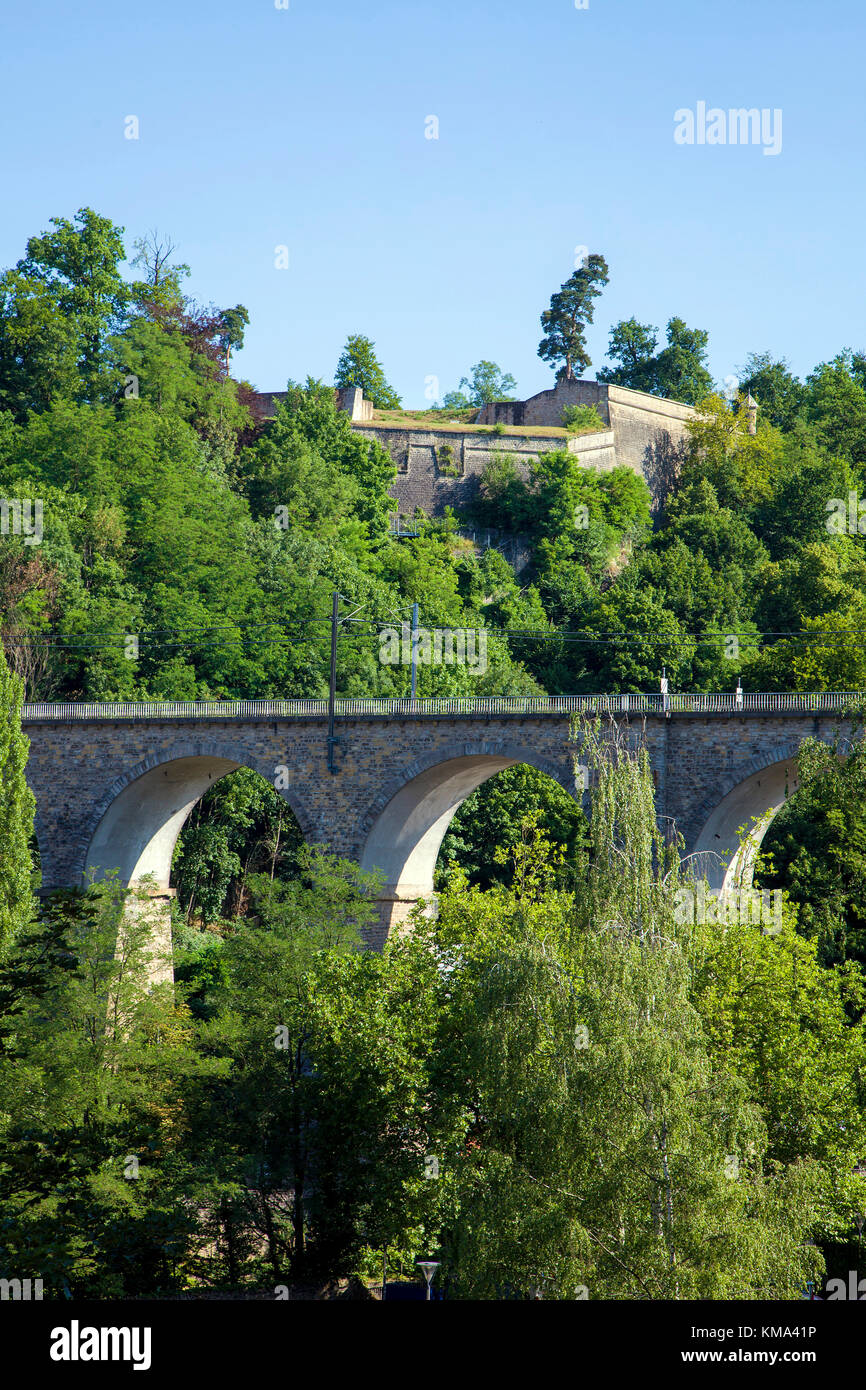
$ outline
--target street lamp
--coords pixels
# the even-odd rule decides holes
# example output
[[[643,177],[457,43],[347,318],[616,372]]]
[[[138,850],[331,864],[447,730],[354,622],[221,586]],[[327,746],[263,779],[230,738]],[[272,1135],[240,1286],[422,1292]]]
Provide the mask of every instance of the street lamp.
[[[440,1262],[428,1261],[417,1261],[418,1266],[422,1269],[426,1283],[426,1301],[431,1301],[432,1296],[431,1289],[431,1285],[432,1279],[436,1271],[440,1266]]]

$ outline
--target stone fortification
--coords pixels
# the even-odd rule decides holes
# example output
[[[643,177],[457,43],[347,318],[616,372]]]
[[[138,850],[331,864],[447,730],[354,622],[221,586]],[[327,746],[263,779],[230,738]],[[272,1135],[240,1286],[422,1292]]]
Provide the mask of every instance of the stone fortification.
[[[496,453],[511,455],[525,477],[529,464],[542,453],[564,448],[576,454],[582,465],[606,471],[616,466],[626,466],[645,477],[656,504],[666,494],[683,458],[687,438],[686,425],[697,414],[692,407],[628,389],[586,380],[565,381],[524,401],[494,403],[480,410],[475,423],[489,428],[462,431],[446,424],[383,423],[374,422],[372,405],[358,388],[335,391],[338,407],[348,413],[357,432],[383,446],[393,457],[398,473],[392,492],[400,511],[411,512],[417,507],[431,516],[442,515],[447,506],[459,510],[469,503],[484,467]],[[539,431],[563,427],[563,412],[567,406],[593,406],[608,430],[580,435],[545,435]],[[257,393],[255,408],[260,420],[270,418],[287,393]]]
[[[477,489],[482,472],[497,453],[507,455],[516,463],[520,474],[527,477],[529,464],[541,454],[557,449],[565,449],[575,454],[583,465],[607,471],[616,465],[614,437],[611,431],[568,437],[496,434],[492,432],[460,432],[421,428],[358,426],[357,430],[362,436],[379,443],[390,453],[397,467],[397,477],[391,491],[401,512],[412,513],[417,507],[429,516],[441,516],[449,506],[457,510],[467,507]]]

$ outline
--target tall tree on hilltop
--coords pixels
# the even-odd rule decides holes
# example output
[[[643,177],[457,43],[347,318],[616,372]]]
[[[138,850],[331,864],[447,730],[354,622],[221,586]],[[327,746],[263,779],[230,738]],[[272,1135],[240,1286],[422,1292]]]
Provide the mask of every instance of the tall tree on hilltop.
[[[22,681],[10,671],[0,649],[0,951],[29,920],[33,905],[31,889],[32,868],[28,846],[33,829],[35,801],[25,779],[25,772],[29,743],[22,731],[20,719],[23,696]]]
[[[592,254],[572,275],[551,298],[550,308],[542,313],[541,320],[544,336],[538,350],[538,356],[552,364],[561,363],[556,375],[558,381],[575,379],[592,363],[585,342],[585,328],[593,322],[594,302],[609,279],[607,262],[603,256]]]
[[[694,405],[700,404],[712,391],[712,377],[706,366],[708,333],[704,330],[690,329],[681,318],[675,317],[668,321],[666,332],[667,346],[657,353],[658,330],[649,325],[641,324],[633,317],[614,325],[611,330],[607,357],[617,365],[598,371],[597,378],[600,382],[617,385]]]
[[[140,307],[148,316],[158,321],[176,318],[182,312],[185,301],[180,282],[190,275],[190,267],[185,263],[173,262],[172,257],[176,247],[169,236],[160,234],[155,228],[141,238],[136,239],[133,244],[136,254],[131,263],[143,271],[145,280],[134,284],[132,288]]]
[[[658,355],[656,362],[656,393],[663,397],[694,405],[700,404],[712,391],[713,383],[712,377],[706,366],[708,334],[706,330],[689,329],[682,318],[674,317],[667,323],[667,346]]]
[[[18,262],[17,270],[28,279],[45,287],[62,316],[72,321],[75,327],[80,377],[80,398],[87,400],[100,399],[109,393],[105,377],[112,367],[112,336],[122,327],[131,298],[131,289],[121,276],[120,266],[124,259],[123,230],[87,207],[76,212],[73,222],[63,217],[50,219],[54,230],[28,240],[25,258]]]
[[[623,386],[637,390],[652,391],[654,384],[654,367],[659,331],[651,325],[638,323],[636,317],[613,325],[610,333],[607,357],[617,365],[597,371],[597,378],[599,382]]]
[[[462,378],[460,384],[461,391],[465,387],[469,389],[469,403],[481,407],[489,403],[511,399],[510,393],[514,391],[517,384],[515,378],[509,373],[502,372],[497,363],[482,358],[471,370],[471,378]]]
[[[230,356],[232,351],[242,349],[244,341],[244,331],[249,322],[249,314],[245,306],[238,304],[232,309],[222,310],[223,329],[219,338],[220,345],[225,354],[225,371],[228,376],[230,364]]]
[[[391,409],[400,407],[401,399],[386,380],[383,369],[374,351],[375,345],[370,339],[362,335],[357,334],[349,336],[338,363],[335,378],[335,386],[339,388],[360,387],[376,409]]]

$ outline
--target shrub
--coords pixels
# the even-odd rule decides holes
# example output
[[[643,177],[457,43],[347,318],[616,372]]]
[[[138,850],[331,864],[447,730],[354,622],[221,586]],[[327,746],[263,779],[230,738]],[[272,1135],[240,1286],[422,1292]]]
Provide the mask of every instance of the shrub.
[[[570,405],[563,408],[561,417],[563,425],[572,433],[578,433],[601,429],[606,427],[595,406],[583,405]]]
[[[440,473],[447,476],[459,476],[460,469],[455,459],[453,446],[449,443],[444,443],[437,446],[436,452],[437,466]]]

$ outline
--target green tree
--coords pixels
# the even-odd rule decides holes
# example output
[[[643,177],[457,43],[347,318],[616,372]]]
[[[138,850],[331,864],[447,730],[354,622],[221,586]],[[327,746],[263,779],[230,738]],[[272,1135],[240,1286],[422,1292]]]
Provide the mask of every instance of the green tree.
[[[9,670],[0,650],[0,952],[4,951],[30,919],[33,906],[29,844],[33,829],[35,801],[24,777],[29,745],[20,724],[23,689],[21,680]]]
[[[47,1297],[123,1298],[177,1288],[183,1264],[195,1242],[196,1216],[188,1196],[195,1182],[183,1145],[183,1092],[191,1072],[201,1065],[189,1045],[187,1010],[173,998],[170,985],[148,987],[148,969],[153,955],[146,899],[120,923],[126,895],[111,883],[97,890],[53,895],[0,966],[0,1085],[4,1098],[0,1121],[0,1221],[4,1234],[0,1256],[0,1276],[43,1277]]]
[[[289,382],[287,397],[243,461],[251,497],[256,510],[272,513],[275,506],[288,505],[291,524],[314,528],[320,536],[333,526],[343,533],[345,545],[360,520],[381,535],[386,529],[387,517],[394,505],[388,491],[395,477],[395,466],[389,454],[379,444],[368,442],[353,431],[348,415],[336,409],[332,390],[309,378],[304,386]],[[303,483],[295,472],[308,475]]]
[[[839,455],[858,465],[866,464],[866,382],[862,368],[862,355],[846,350],[827,363],[819,364],[807,378],[805,408],[807,417],[813,425],[820,445],[831,454]]]
[[[749,354],[744,364],[737,369],[740,389],[743,394],[749,393],[757,401],[761,417],[783,431],[790,431],[801,412],[804,400],[803,384],[792,374],[786,359],[775,359],[770,352],[754,353]]]
[[[819,1165],[818,1231],[830,1255],[833,1246],[855,1238],[855,1217],[860,1211],[866,1185],[856,1171],[866,1146],[866,1116],[863,1080],[866,1045],[862,972],[853,961],[833,970],[821,965],[821,938],[804,939],[800,929],[813,930],[815,918],[803,907],[821,904],[830,914],[844,904],[829,891],[829,879],[817,863],[818,881],[807,884],[800,878],[801,862],[790,878],[795,896],[803,886],[810,895],[798,909],[785,905],[781,929],[770,934],[748,921],[748,913],[722,912],[723,925],[708,918],[699,928],[692,948],[693,970],[691,997],[702,1019],[714,1061],[746,1082],[751,1100],[758,1105],[767,1128],[767,1161],[786,1166],[806,1161]],[[791,845],[791,827],[773,841],[774,845]],[[819,848],[813,838],[810,852]]]
[[[581,756],[594,768],[590,875],[575,897],[552,892],[548,845],[543,839],[524,853],[512,892],[497,887],[485,895],[460,884],[440,901],[440,932],[449,960],[452,1008],[442,1023],[436,1080],[446,1091],[452,1084],[464,1107],[464,1138],[448,1155],[452,1190],[441,1247],[458,1297],[493,1298],[507,1296],[573,1298],[581,1285],[595,1298],[795,1297],[820,1261],[803,1244],[816,1222],[816,1172],[804,1163],[773,1172],[761,1117],[742,1080],[713,1062],[700,1018],[689,999],[688,939],[677,927],[678,866],[675,847],[666,846],[657,827],[648,757],[599,740],[598,730],[580,728]]]
[[[673,317],[666,328],[667,345],[657,356],[654,369],[655,394],[693,405],[698,406],[712,390],[712,377],[706,365],[708,334],[705,330],[689,329],[682,318]]]
[[[658,330],[650,325],[641,324],[633,316],[630,320],[618,322],[611,328],[607,357],[617,365],[599,370],[597,374],[598,381],[618,385],[636,390],[652,392],[656,384],[655,357],[658,341]]]
[[[732,409],[731,404],[718,394],[704,395],[694,418],[687,422],[688,455],[680,478],[685,491],[697,480],[706,480],[711,484],[722,506],[747,514],[769,504],[791,464],[783,437],[773,426],[760,424],[756,435],[749,434],[746,411]]]
[[[692,663],[695,656],[695,641],[655,592],[623,583],[606,591],[587,616],[582,629],[589,642],[583,649],[581,685],[593,691],[643,693],[658,691],[663,668],[667,671],[671,691],[687,687]]]
[[[73,320],[65,314],[52,289],[34,274],[8,268],[0,278],[0,409],[11,411],[15,419],[23,422],[30,411],[42,411],[57,400],[77,397],[80,387],[78,369],[79,346]]]
[[[285,884],[262,877],[254,882],[257,915],[227,938],[222,951],[223,978],[214,989],[215,1015],[201,1030],[204,1053],[228,1063],[228,1070],[207,1081],[195,1094],[191,1122],[200,1143],[226,1262],[221,1277],[238,1284],[255,1242],[264,1244],[263,1268],[271,1279],[341,1276],[356,1269],[366,1247],[405,1241],[435,1195],[423,1177],[429,1119],[425,1061],[432,1044],[439,986],[435,955],[423,937],[391,943],[382,953],[360,951],[361,931],[375,919],[374,878],[331,856],[313,854],[308,858],[309,880]]]
[[[243,917],[249,908],[248,881],[251,874],[266,873],[272,878],[288,878],[297,871],[302,836],[296,819],[284,798],[263,777],[245,767],[219,780],[198,802],[181,831],[172,861],[179,902],[190,921],[198,914],[206,925],[221,916]]]
[[[461,390],[446,393],[443,397],[440,406],[435,408],[445,411],[454,412],[467,411],[472,408],[472,404],[468,396]]]
[[[50,219],[53,230],[28,240],[25,257],[18,263],[18,271],[29,280],[43,285],[54,301],[60,314],[74,325],[80,382],[78,393],[80,399],[95,400],[110,394],[114,365],[111,346],[113,336],[123,324],[131,300],[131,290],[119,271],[126,254],[122,239],[123,229],[88,208],[81,208],[72,221],[63,217]]]
[[[635,318],[615,324],[611,332],[607,356],[618,365],[599,371],[597,380],[636,389],[693,405],[699,405],[712,390],[712,378],[706,366],[708,334],[703,330],[689,329],[681,318],[675,317],[668,322],[666,331],[667,345],[657,353],[658,330],[649,325],[639,324]]]
[[[468,397],[462,397],[469,405],[481,407],[492,402],[510,400],[517,384],[515,378],[509,373],[504,373],[495,362],[481,359],[472,369],[470,377],[460,379],[460,391],[468,388]],[[458,397],[455,392],[451,398],[445,397],[446,403],[450,399],[456,402]]]
[[[488,889],[495,883],[509,885],[513,883],[515,870],[514,852],[528,839],[534,839],[539,832],[562,850],[562,859],[556,877],[557,886],[573,887],[583,870],[582,854],[586,836],[586,819],[578,803],[561,787],[544,774],[527,765],[519,765],[505,770],[483,784],[462,803],[450,825],[442,843],[437,867],[443,885],[456,866],[463,870],[471,885]]]
[[[338,362],[335,378],[335,386],[339,388],[360,387],[376,409],[394,409],[400,407],[401,400],[388,383],[374,350],[375,344],[363,335],[355,334],[349,336]]]
[[[859,595],[851,607],[843,611],[836,610],[803,619],[799,629],[792,636],[782,638],[764,647],[750,667],[750,681],[754,687],[764,690],[799,691],[858,691],[866,687],[866,655],[860,639],[866,617],[866,599]]]
[[[542,313],[541,320],[544,335],[537,354],[551,364],[561,363],[556,373],[557,380],[573,380],[582,374],[591,363],[586,344],[585,328],[593,322],[595,300],[609,280],[608,267],[603,256],[594,254],[587,257],[585,264],[576,270],[551,298],[550,308]]]
[[[766,888],[783,888],[798,912],[798,930],[817,945],[820,960],[826,964],[849,960],[866,963],[866,914],[863,907],[866,884],[866,744],[861,736],[856,739],[847,758],[841,759],[833,747],[811,738],[802,744],[798,757],[798,786],[769,827],[764,838],[757,881]]]
[[[244,331],[249,322],[249,314],[244,305],[237,305],[232,309],[223,310],[221,314],[223,329],[219,336],[219,343],[225,354],[225,372],[229,372],[231,351],[241,351],[244,341]]]
[[[175,262],[171,259],[176,248],[169,236],[163,236],[155,229],[133,242],[135,253],[130,264],[144,272],[144,281],[134,283],[132,288],[139,308],[150,317],[159,322],[176,321],[183,312],[184,300],[181,282],[191,274],[188,264]]]

